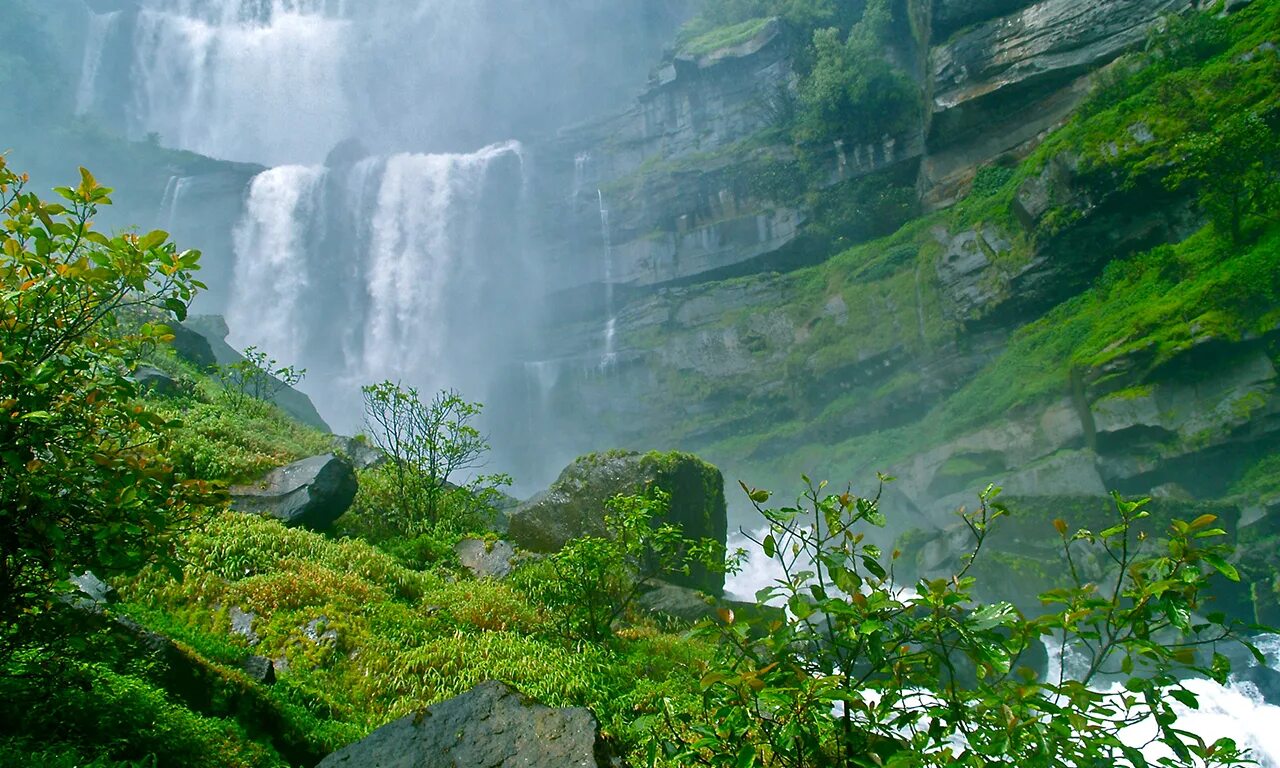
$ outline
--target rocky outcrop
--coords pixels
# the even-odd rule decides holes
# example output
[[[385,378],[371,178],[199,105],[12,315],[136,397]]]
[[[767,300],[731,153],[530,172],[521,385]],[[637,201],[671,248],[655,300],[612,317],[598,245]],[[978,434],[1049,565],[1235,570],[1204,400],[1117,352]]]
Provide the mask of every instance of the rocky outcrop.
[[[1106,0],[1084,3],[1073,0],[1043,0],[1034,4],[1019,0],[981,0],[975,3],[939,0],[935,4],[935,46],[930,54],[932,112],[927,155],[922,170],[926,203],[939,206],[954,201],[977,167],[1007,152],[1024,154],[1077,107],[1089,90],[1086,75],[1143,43],[1163,15],[1180,12],[1192,6],[1192,0]],[[973,24],[951,36],[951,29],[961,22]]]
[[[206,352],[213,355],[214,364],[226,366],[241,362],[246,359],[225,341],[230,332],[223,317],[215,315],[190,316],[182,325],[184,330],[197,334],[203,340],[203,344],[185,334],[175,339],[175,348],[194,363],[206,365]],[[325,432],[331,431],[307,395],[281,383],[269,394],[268,398],[297,421]]]
[[[377,729],[368,737],[325,758],[317,768],[454,768],[458,766],[492,766],[496,768],[602,768],[613,765],[606,743],[602,740],[596,718],[584,708],[552,709],[527,698],[500,682],[487,682],[458,697],[439,703]]]
[[[933,0],[932,19],[934,38],[940,41],[944,40],[954,32],[975,23],[1007,15],[1033,4],[1037,0]]]
[[[501,579],[510,574],[514,567],[516,552],[508,542],[473,539],[464,539],[456,545],[455,550],[461,565],[474,576],[481,579],[490,578]]]
[[[349,509],[357,491],[357,482],[354,470],[350,463],[332,454],[312,457],[272,471],[256,484],[231,488],[233,507],[238,511],[261,514],[276,518],[289,527],[305,527],[320,531],[326,530]]]
[[[687,538],[712,540],[724,544],[727,534],[727,519],[723,477],[716,468],[689,454],[644,454],[616,451],[581,457],[564,470],[549,489],[526,502],[510,513],[508,534],[518,546],[534,552],[554,552],[570,540],[584,536],[604,536],[608,534],[604,521],[609,500],[618,495],[642,493],[651,486],[670,494],[670,505],[666,515],[655,523],[669,523],[679,526]],[[696,565],[689,575],[669,574],[663,578],[717,595],[723,592],[724,575]]]
[[[735,621],[749,621],[754,631],[763,633],[763,628],[775,621],[785,620],[785,612],[780,608],[771,606],[712,597],[696,590],[662,581],[651,581],[636,599],[636,606],[661,620],[682,625],[690,625],[706,621],[724,621],[729,618]]]

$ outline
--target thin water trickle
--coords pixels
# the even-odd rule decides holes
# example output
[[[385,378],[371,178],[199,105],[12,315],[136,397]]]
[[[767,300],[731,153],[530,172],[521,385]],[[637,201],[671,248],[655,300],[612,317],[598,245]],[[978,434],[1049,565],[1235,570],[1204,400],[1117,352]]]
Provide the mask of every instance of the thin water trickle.
[[[616,361],[616,330],[614,274],[614,258],[609,210],[606,205],[603,190],[597,190],[601,225],[604,256],[603,279],[605,298],[606,320],[604,331],[604,347],[599,366],[602,371],[609,369]]]

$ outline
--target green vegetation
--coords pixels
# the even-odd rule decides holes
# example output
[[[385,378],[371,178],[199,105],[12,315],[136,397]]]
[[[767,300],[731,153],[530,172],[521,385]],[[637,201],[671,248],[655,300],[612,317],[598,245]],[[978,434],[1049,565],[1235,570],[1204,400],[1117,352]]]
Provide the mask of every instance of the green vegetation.
[[[885,49],[895,23],[893,4],[888,0],[869,0],[863,15],[846,37],[835,26],[817,30],[813,35],[813,66],[802,83],[800,91],[801,115],[796,131],[797,138],[806,144],[841,138],[856,143],[869,143],[902,133],[919,118],[919,91],[911,79],[888,59]]]
[[[1223,559],[1228,549],[1211,541],[1224,535],[1211,515],[1172,524],[1166,546],[1146,547],[1132,527],[1147,516],[1143,503],[1116,498],[1115,524],[1096,534],[1084,529],[1071,535],[1062,519],[1054,522],[1071,574],[1062,588],[1046,590],[1040,597],[1051,612],[1029,621],[1008,604],[979,605],[971,598],[975,580],[968,575],[988,534],[1006,513],[989,487],[977,511],[961,516],[973,539],[973,548],[953,577],[918,583],[914,591],[902,590],[893,580],[894,559],[865,541],[866,528],[886,525],[876,497],[826,493],[825,484],[811,485],[796,506],[766,510],[769,492],[744,488],[770,527],[758,544],[786,576],[759,596],[786,602],[789,618],[769,624],[761,640],[752,639],[753,622],[724,614],[725,626],[706,631],[721,641],[701,683],[702,707],[688,712],[670,706],[650,719],[656,731],[648,753],[651,764],[778,766],[834,765],[957,766],[1090,764],[1147,767],[1145,755],[1118,737],[1125,726],[1154,719],[1157,739],[1184,765],[1240,765],[1246,758],[1229,738],[1210,744],[1176,727],[1175,702],[1195,708],[1197,698],[1178,677],[1190,668],[1223,682],[1231,666],[1222,654],[1197,663],[1193,651],[1202,645],[1232,640],[1233,631],[1220,616],[1192,624],[1200,593],[1214,573],[1238,581],[1236,570]],[[1084,652],[1088,670],[1076,681],[1059,674],[1045,679],[1021,665],[1027,651],[1051,634]],[[1076,566],[1087,551],[1107,553],[1115,562],[1115,570],[1099,581],[1082,578]],[[1089,683],[1104,672],[1121,676],[1125,685],[1112,694],[1090,690]]]
[[[573,540],[549,558],[545,567],[534,570],[533,578],[525,577],[525,582],[554,615],[559,615],[566,637],[598,642],[611,635],[613,624],[630,610],[633,602],[650,581],[664,574],[681,572],[688,576],[694,563],[713,571],[724,570],[726,561],[723,544],[710,538],[697,541],[685,537],[680,526],[661,520],[669,520],[670,496],[655,485],[642,495],[616,497],[610,500],[605,520],[606,536],[587,536]]]
[[[749,42],[764,30],[773,19],[767,18],[745,20],[741,23],[715,29],[688,40],[680,45],[679,54],[696,57],[706,55]]]
[[[166,340],[167,328],[147,322],[135,330],[120,325],[123,313],[145,309],[181,318],[200,283],[193,277],[200,253],[177,250],[164,232],[110,238],[92,229],[91,221],[99,206],[110,204],[110,192],[82,168],[79,187],[57,189],[66,204],[46,203],[25,189],[27,178],[8,169],[0,155],[0,285],[0,510],[0,661],[49,610],[57,587],[70,576],[91,569],[109,575],[137,567],[167,547],[173,529],[187,523],[207,500],[205,484],[178,476],[165,455],[171,423],[138,401],[138,385],[128,377],[145,347]]]
[[[1213,577],[1265,594],[1274,587],[1274,536],[1229,561],[1227,510],[1192,502],[1116,502],[1104,515],[1095,499],[1022,501],[1006,510],[991,488],[962,523],[974,541],[953,572],[902,591],[893,582],[909,564],[870,543],[885,520],[877,499],[811,485],[797,505],[766,509],[769,493],[743,487],[770,529],[758,543],[787,575],[759,596],[787,604],[787,615],[721,611],[721,623],[682,635],[636,608],[636,595],[651,576],[720,564],[719,542],[690,542],[675,523],[703,523],[724,499],[709,466],[678,473],[674,454],[644,455],[660,486],[701,502],[675,509],[660,493],[614,499],[605,537],[578,539],[545,560],[522,556],[507,581],[476,579],[454,562],[457,538],[489,531],[502,477],[455,485],[489,448],[472,423],[480,407],[446,391],[430,402],[390,382],[365,389],[373,436],[389,460],[361,472],[359,497],[334,533],[320,534],[237,513],[201,514],[224,486],[333,447],[333,438],[295,423],[262,397],[300,374],[251,349],[245,363],[209,375],[167,351],[164,318],[181,318],[195,288],[196,255],[168,244],[163,233],[101,237],[86,222],[110,195],[86,172],[65,208],[40,202],[0,165],[0,455],[0,764],[262,766],[304,765],[398,717],[498,678],[551,705],[591,707],[613,743],[637,765],[684,766],[1147,764],[1115,735],[1123,723],[1150,718],[1179,765],[1238,764],[1236,744],[1205,744],[1176,729],[1174,702],[1194,706],[1185,672],[1226,680],[1226,659],[1193,648],[1234,638],[1224,616],[1204,615]],[[1154,374],[1207,343],[1265,337],[1280,319],[1280,227],[1275,222],[1278,77],[1274,53],[1258,48],[1280,28],[1280,7],[1258,2],[1229,19],[1181,16],[1140,55],[1121,63],[1075,119],[1022,161],[981,168],[968,197],[953,209],[917,216],[912,171],[819,189],[809,148],[836,140],[868,142],[912,127],[920,97],[884,49],[901,4],[828,0],[710,0],[681,45],[696,56],[747,40],[774,17],[806,43],[796,113],[784,131],[750,139],[730,151],[755,155],[743,183],[780,204],[805,195],[814,213],[803,247],[824,260],[818,267],[688,289],[677,302],[743,289],[765,298],[709,321],[707,337],[731,339],[745,362],[729,382],[687,369],[660,371],[664,436],[765,468],[770,479],[804,466],[836,471],[884,464],[1085,390],[1116,403],[1157,397]],[[1043,298],[999,352],[977,351],[974,371],[929,370],[973,340],[968,331],[1008,308],[1012,281],[1034,259],[1082,255],[1096,259],[1067,297]],[[1100,206],[1144,217],[1152,195],[1209,223],[1175,242],[1111,253],[1087,227]],[[972,231],[987,265],[976,286],[986,305],[956,309],[938,268],[957,234]],[[1073,638],[1088,658],[1084,679],[1034,679],[1032,653],[1049,636]],[[946,458],[936,475],[951,493],[1005,467],[1003,453],[975,449]],[[119,587],[121,602],[90,608],[67,598],[67,576],[92,569]],[[1231,488],[1251,504],[1276,496],[1277,458],[1261,454]],[[1037,619],[975,597],[1000,593],[1011,577],[1040,593]],[[41,60],[0,52],[0,88],[34,79]],[[143,392],[126,374],[145,361],[176,378],[174,392]],[[38,4],[22,0],[11,27],[38,34]],[[1029,215],[1018,195],[1043,181],[1051,206]],[[244,669],[251,655],[279,670],[274,685],[254,681]],[[725,157],[705,156],[642,170],[672,175]],[[1036,542],[1035,555],[1000,550],[1002,532]],[[1255,392],[1228,403],[1241,421],[1265,404]],[[1112,694],[1087,688],[1104,673],[1127,681]]]
[[[388,382],[363,388],[366,419],[372,442],[387,460],[359,473],[359,492],[352,510],[342,518],[339,531],[379,544],[407,564],[417,566],[452,558],[455,545],[466,535],[482,534],[492,522],[495,512],[505,498],[500,490],[512,481],[504,474],[475,474],[463,484],[454,483],[458,475],[484,466],[489,448],[487,440],[472,423],[482,410],[481,404],[468,402],[452,391],[439,391],[430,402],[423,402],[416,390]]]
[[[1209,339],[1236,340],[1269,330],[1276,289],[1275,171],[1280,75],[1274,50],[1265,45],[1280,29],[1280,8],[1258,2],[1224,19],[1208,13],[1179,16],[1147,48],[1112,65],[1080,112],[1021,162],[1002,160],[979,171],[970,195],[952,208],[917,217],[892,234],[864,243],[861,237],[808,239],[818,266],[693,289],[686,302],[751,291],[751,312],[727,312],[715,328],[745,340],[764,316],[794,331],[761,338],[751,346],[751,368],[732,377],[695,369],[671,370],[657,414],[671,413],[670,400],[690,407],[662,429],[706,456],[777,484],[807,469],[856,473],[882,468],[971,430],[1072,395],[1073,374],[1099,392],[1149,385],[1145,379]],[[974,282],[983,299],[970,307],[954,305],[938,273],[952,237],[970,231],[982,234],[977,244],[990,264]],[[1020,328],[1007,348],[985,363],[943,383],[917,373],[983,352],[965,347],[991,326]],[[1174,244],[1113,246],[1110,227],[1166,217]],[[1070,281],[1058,279],[1029,306],[1015,287],[1024,269],[1035,260],[1067,266]],[[866,206],[833,206],[816,227],[833,233],[868,220]],[[1049,206],[1038,218],[1023,215],[1019,195],[1042,187]],[[1233,156],[1222,173],[1207,173],[1214,152]],[[1196,215],[1215,226],[1192,233]],[[1239,239],[1232,233],[1231,210],[1239,211]]]

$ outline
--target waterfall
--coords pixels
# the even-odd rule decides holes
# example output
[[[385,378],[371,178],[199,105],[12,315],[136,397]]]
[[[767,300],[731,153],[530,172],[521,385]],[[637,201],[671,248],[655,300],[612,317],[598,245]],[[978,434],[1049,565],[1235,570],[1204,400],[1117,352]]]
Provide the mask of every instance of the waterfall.
[[[484,400],[501,364],[513,357],[528,329],[532,275],[520,244],[519,210],[523,197],[523,147],[511,141],[468,154],[402,154],[370,159],[342,168],[286,166],[266,171],[253,179],[235,241],[236,261],[232,303],[228,315],[233,345],[255,345],[283,362],[308,368],[309,376],[301,388],[313,395],[331,423],[353,430],[358,424],[359,386],[391,378],[426,392],[453,386],[472,399]]]
[[[186,177],[171,176],[166,184],[161,203],[158,220],[166,230],[172,232],[174,229],[183,194],[190,179]]]
[[[349,109],[342,93],[351,30],[349,21],[331,13],[322,0],[218,0],[199,4],[191,0],[151,1],[137,12],[131,68],[133,87],[129,128],[135,138],[157,133],[164,144],[221,158],[269,163],[314,162],[350,132]]]
[[[606,370],[616,362],[616,325],[613,276],[614,268],[611,229],[609,213],[602,190],[598,190],[598,196],[604,254],[604,265],[603,274],[606,308],[606,322],[604,332],[604,350],[600,363],[601,370]]]
[[[75,115],[84,115],[93,108],[97,92],[99,71],[101,67],[105,46],[121,15],[120,10],[103,14],[93,14],[90,19],[88,32],[86,40],[80,78],[76,95]]]
[[[232,333],[229,342],[238,347],[256,346],[287,365],[306,365],[303,352],[307,331],[300,317],[304,295],[312,281],[309,266],[308,235],[313,215],[323,207],[319,198],[325,169],[299,166],[283,166],[261,173],[251,183],[244,217],[235,233],[236,265],[231,302],[227,318]]]

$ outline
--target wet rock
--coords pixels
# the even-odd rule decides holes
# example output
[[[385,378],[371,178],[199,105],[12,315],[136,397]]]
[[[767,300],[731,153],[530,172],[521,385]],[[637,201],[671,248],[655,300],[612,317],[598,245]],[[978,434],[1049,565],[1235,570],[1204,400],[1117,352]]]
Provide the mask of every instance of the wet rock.
[[[119,597],[116,589],[100,579],[91,571],[87,571],[79,576],[72,576],[70,580],[81,597],[81,600],[94,606],[104,606],[118,601]]]
[[[385,465],[389,457],[381,450],[364,439],[352,437],[334,436],[334,448],[337,453],[347,459],[356,470],[369,470]]]
[[[186,330],[200,337],[204,344],[194,339],[183,340],[181,349],[177,346],[179,342],[175,339],[175,346],[187,359],[204,358],[206,353],[212,356],[212,361],[200,365],[231,365],[243,361],[244,357],[226,342],[229,330],[224,318],[217,315],[192,315],[182,325]],[[303,393],[281,383],[267,398],[295,419],[302,423],[328,433],[330,428],[319,414],[309,397]]]
[[[272,660],[262,656],[248,656],[242,667],[245,673],[254,681],[266,685],[273,685],[276,681],[276,671]]]
[[[328,627],[330,619],[326,616],[321,616],[308,622],[303,629],[303,635],[314,644],[333,647],[337,645],[339,640],[338,630]]]
[[[142,393],[160,397],[171,397],[180,393],[180,386],[176,380],[165,372],[151,366],[142,365],[137,367],[132,376]]]
[[[604,522],[608,501],[617,495],[642,493],[651,485],[670,494],[670,510],[662,521],[680,526],[686,537],[696,539],[708,538],[724,544],[727,533],[727,518],[722,475],[718,469],[689,454],[643,454],[627,452],[611,452],[581,457],[564,470],[552,487],[510,512],[509,538],[519,546],[533,552],[555,552],[570,540],[586,536],[604,536],[607,532]],[[724,576],[696,565],[690,575],[668,574],[663,578],[719,596],[723,590]]]
[[[305,527],[320,531],[327,530],[343,514],[348,510],[357,493],[357,482],[354,469],[348,461],[330,453],[306,459],[272,471],[257,484],[250,486],[238,486],[231,489],[234,508],[240,511],[271,516],[291,527]]]
[[[510,574],[514,566],[515,550],[509,543],[501,540],[492,542],[478,539],[466,539],[458,543],[455,550],[461,564],[477,578],[503,578]]]
[[[521,766],[525,768],[587,768],[613,765],[606,744],[602,741],[595,717],[584,708],[553,709],[527,698],[500,682],[487,682],[458,697],[439,703],[380,728],[366,738],[326,757],[317,768],[454,768],[458,766]]]
[[[255,645],[261,640],[253,629],[253,625],[257,618],[254,613],[246,612],[237,606],[230,609],[230,624],[232,633],[244,637],[251,645]]]

